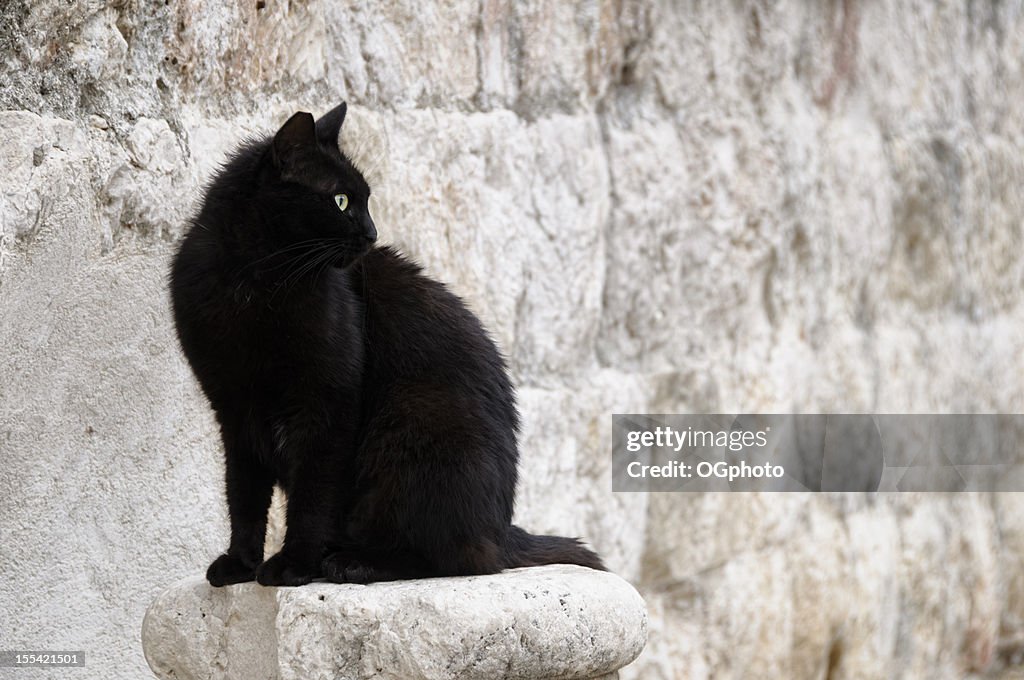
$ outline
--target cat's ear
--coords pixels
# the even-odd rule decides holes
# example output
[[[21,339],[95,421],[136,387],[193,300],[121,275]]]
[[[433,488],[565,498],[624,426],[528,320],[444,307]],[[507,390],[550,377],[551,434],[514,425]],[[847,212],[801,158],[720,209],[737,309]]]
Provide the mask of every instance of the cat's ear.
[[[345,102],[342,103],[321,117],[316,123],[316,133],[318,141],[325,146],[333,147],[337,147],[339,133],[347,112],[347,106]]]
[[[274,137],[272,147],[274,165],[281,171],[294,170],[300,163],[316,146],[316,132],[313,116],[307,112],[297,112],[280,129]]]

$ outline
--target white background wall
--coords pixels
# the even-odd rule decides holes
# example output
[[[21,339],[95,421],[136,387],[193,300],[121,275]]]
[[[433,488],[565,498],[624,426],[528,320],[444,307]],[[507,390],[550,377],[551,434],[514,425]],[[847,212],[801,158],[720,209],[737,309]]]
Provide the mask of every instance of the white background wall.
[[[219,448],[212,420],[176,347],[165,286],[166,265],[205,179],[240,137],[273,129],[297,109],[322,113],[343,98],[352,108],[343,143],[371,170],[379,231],[466,297],[510,356],[525,423],[519,521],[530,529],[583,535],[646,594],[652,616],[651,644],[627,677],[958,677],[998,665],[1024,636],[1024,506],[1016,495],[898,497],[612,495],[608,475],[611,412],[865,411],[912,412],[1021,411],[1024,134],[1024,7],[1019,0],[952,2],[877,0],[758,2],[463,0],[448,3],[218,2],[12,2],[0,9],[0,467],[0,647],[87,649],[87,678],[146,678],[137,634],[145,607],[164,584],[201,570],[226,542]]]

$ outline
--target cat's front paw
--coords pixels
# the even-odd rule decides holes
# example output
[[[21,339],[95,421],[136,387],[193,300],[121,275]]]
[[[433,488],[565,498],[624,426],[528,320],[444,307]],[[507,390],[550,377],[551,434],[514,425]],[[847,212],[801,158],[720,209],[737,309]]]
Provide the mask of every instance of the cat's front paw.
[[[279,552],[261,564],[256,571],[256,581],[265,586],[298,586],[306,584],[319,575],[315,569],[301,564],[283,553]]]
[[[211,563],[206,573],[207,580],[213,587],[220,587],[233,584],[251,581],[255,578],[255,570],[252,566],[248,566],[239,558],[226,554],[222,554]]]

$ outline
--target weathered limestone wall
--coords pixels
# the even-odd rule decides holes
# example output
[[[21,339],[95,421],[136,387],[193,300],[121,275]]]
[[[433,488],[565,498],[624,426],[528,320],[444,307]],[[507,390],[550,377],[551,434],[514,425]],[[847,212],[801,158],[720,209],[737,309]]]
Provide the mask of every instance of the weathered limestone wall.
[[[204,568],[226,537],[216,431],[173,339],[164,280],[167,261],[205,178],[241,136],[272,129],[298,108],[320,113],[344,98],[352,109],[344,140],[375,178],[379,230],[467,297],[511,358],[525,423],[519,522],[535,530],[583,534],[646,596],[652,615],[649,648],[624,675],[637,678],[864,677],[955,677],[989,667],[1024,637],[1024,503],[1015,496],[905,496],[872,500],[819,496],[613,496],[608,477],[611,412],[858,411],[1022,411],[1024,182],[1024,6],[1021,1],[841,0],[694,2],[667,0],[389,2],[138,0],[74,2],[11,0],[0,8],[0,605],[0,647],[88,649],[87,678],[145,678],[138,631],[145,607],[162,586]]]

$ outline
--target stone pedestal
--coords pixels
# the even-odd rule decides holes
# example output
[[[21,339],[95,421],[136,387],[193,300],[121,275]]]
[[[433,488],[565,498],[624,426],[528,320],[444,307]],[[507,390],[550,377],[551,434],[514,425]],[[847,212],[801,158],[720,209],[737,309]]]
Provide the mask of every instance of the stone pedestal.
[[[615,575],[572,566],[556,566],[511,570],[497,575],[355,585],[316,583],[298,588],[268,588],[252,583],[213,589],[200,576],[173,584],[152,603],[143,622],[142,639],[147,662],[159,678],[179,680],[355,680],[370,679],[417,680],[578,679],[611,679],[640,653],[646,641],[647,621],[644,603],[633,587]]]

